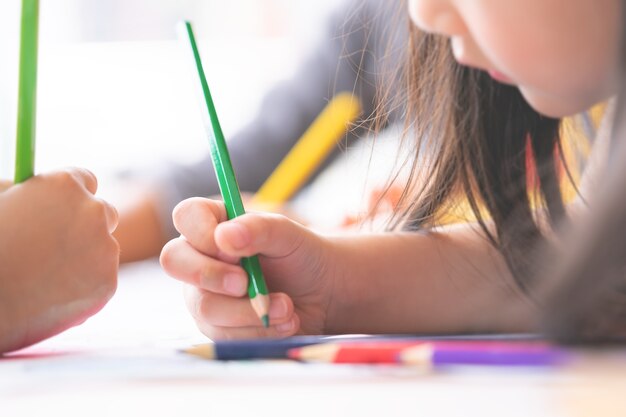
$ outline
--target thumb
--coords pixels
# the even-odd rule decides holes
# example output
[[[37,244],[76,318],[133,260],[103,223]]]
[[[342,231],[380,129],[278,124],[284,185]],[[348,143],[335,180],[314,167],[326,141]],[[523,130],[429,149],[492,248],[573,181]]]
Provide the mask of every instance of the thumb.
[[[266,213],[249,213],[218,225],[215,231],[215,241],[220,250],[229,255],[240,257],[246,257],[259,254],[269,257],[284,257],[294,253],[309,237],[316,236],[310,230],[282,215]]]

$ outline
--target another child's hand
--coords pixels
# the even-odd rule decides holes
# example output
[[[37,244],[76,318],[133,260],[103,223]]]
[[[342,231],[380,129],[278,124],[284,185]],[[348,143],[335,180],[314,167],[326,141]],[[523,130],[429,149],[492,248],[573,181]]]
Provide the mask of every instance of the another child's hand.
[[[173,212],[174,224],[182,236],[169,242],[161,252],[161,264],[168,274],[189,284],[186,293],[187,305],[199,328],[207,336],[214,339],[270,337],[284,337],[299,333],[319,334],[324,332],[326,316],[333,284],[327,241],[304,227],[280,215],[261,213],[249,213],[228,222],[223,202],[199,198],[193,198],[180,203]],[[256,315],[247,296],[247,275],[239,264],[239,258],[258,254],[268,286],[271,292],[270,328],[265,329]]]
[[[111,233],[117,225],[117,213],[113,207],[94,196],[97,186],[96,178],[89,172],[78,168],[35,177],[0,193],[0,353],[31,344],[78,324],[101,309],[116,290],[119,248]]]

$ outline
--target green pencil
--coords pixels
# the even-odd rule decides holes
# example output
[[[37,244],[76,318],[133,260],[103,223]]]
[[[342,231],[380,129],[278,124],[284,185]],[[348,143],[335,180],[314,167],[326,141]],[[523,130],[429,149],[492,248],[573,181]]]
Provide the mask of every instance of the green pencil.
[[[209,139],[211,156],[229,220],[245,214],[245,210],[228,151],[206,78],[191,23],[184,22],[185,35],[188,39],[191,48],[203,95],[203,112],[207,133]],[[262,321],[265,327],[269,327],[269,298],[266,285],[257,255],[256,256],[241,259],[242,266],[249,276],[248,293],[252,305],[256,313]]]
[[[36,123],[37,74],[38,54],[39,0],[22,0],[20,53],[18,99],[18,112],[15,169],[14,180],[16,184],[25,181],[34,175],[34,169]]]

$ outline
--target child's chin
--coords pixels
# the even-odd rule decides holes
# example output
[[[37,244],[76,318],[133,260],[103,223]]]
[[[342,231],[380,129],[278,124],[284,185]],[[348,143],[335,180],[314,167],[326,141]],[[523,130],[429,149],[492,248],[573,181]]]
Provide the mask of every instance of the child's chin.
[[[585,111],[592,107],[596,103],[594,102],[585,103],[573,99],[567,100],[561,97],[552,97],[545,95],[540,95],[528,90],[523,87],[520,87],[520,91],[530,106],[539,113],[547,117],[556,118],[561,118],[575,115]]]

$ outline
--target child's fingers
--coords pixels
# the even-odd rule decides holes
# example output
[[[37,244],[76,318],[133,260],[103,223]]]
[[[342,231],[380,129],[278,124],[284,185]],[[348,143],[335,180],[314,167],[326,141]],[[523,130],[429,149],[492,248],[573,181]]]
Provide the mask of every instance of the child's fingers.
[[[215,234],[215,240],[221,251],[230,255],[241,257],[259,254],[269,257],[281,257],[289,255],[303,243],[307,230],[297,223],[283,216],[266,213],[250,213],[227,222],[223,222],[216,227]]]
[[[289,322],[278,324],[271,324],[269,328],[264,328],[262,325],[246,327],[219,327],[209,326],[205,323],[197,322],[198,326],[201,332],[211,339],[216,340],[247,339],[272,338],[283,338],[295,335],[299,330],[300,324],[300,320],[297,314],[294,314]]]
[[[185,294],[188,309],[197,322],[206,324],[213,327],[249,327],[262,326],[261,321],[254,311],[249,299],[245,297],[237,298],[205,291],[192,287],[187,289]],[[280,293],[270,294],[270,307],[269,316],[271,325],[278,325],[289,322],[294,314],[294,304],[286,294]]]
[[[117,210],[114,206],[103,200],[99,199],[99,203],[104,207],[105,216],[108,229],[109,233],[113,233],[116,229],[119,223],[119,214]]]
[[[247,293],[248,277],[244,270],[239,266],[226,263],[204,255],[193,248],[184,238],[180,237],[167,243],[161,251],[160,262],[164,270],[172,277],[205,290],[237,297],[243,296]]]
[[[173,221],[176,228],[189,242],[192,246],[201,252],[210,256],[216,256],[218,252],[214,239],[214,230],[218,223],[228,220],[223,203],[216,201],[198,197],[185,200],[177,205],[173,212]]]
[[[95,194],[97,190],[98,186],[98,182],[96,176],[90,171],[86,169],[82,168],[70,168],[65,171],[68,173],[79,183],[83,185],[91,194]]]

